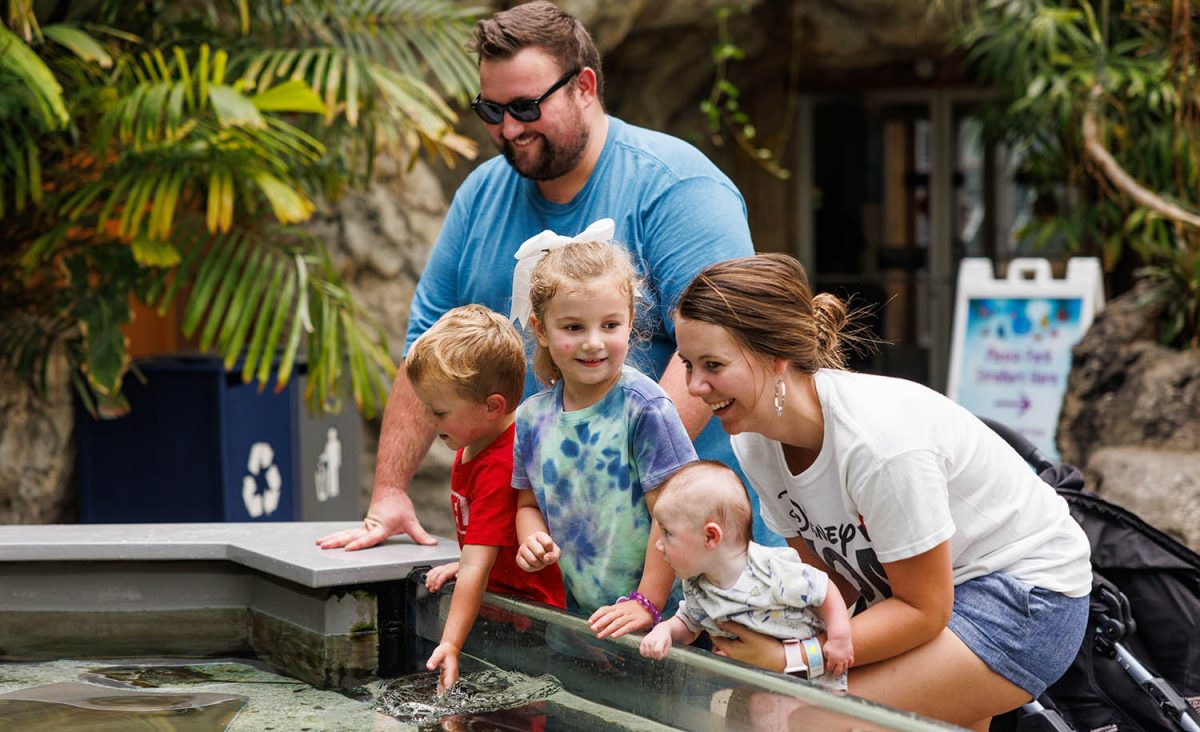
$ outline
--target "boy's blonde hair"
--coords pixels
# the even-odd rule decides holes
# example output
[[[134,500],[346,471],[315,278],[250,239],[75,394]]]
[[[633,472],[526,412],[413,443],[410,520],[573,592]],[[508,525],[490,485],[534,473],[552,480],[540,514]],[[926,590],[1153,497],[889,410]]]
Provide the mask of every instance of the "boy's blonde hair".
[[[612,243],[595,241],[572,244],[548,251],[534,267],[530,280],[530,297],[531,311],[540,324],[544,324],[545,309],[550,300],[561,291],[602,278],[611,278],[628,298],[631,324],[635,313],[635,297],[641,282],[627,248]],[[535,376],[544,384],[548,385],[562,378],[562,374],[546,349],[535,342],[532,363]]]
[[[406,374],[413,384],[436,382],[453,386],[461,396],[483,404],[491,393],[505,396],[509,412],[515,410],[523,395],[526,366],[524,348],[521,337],[507,318],[481,305],[468,305],[455,308],[447,312],[413,343],[405,359]]]
[[[659,488],[655,511],[678,511],[686,514],[700,526],[712,521],[721,526],[727,539],[745,546],[752,538],[752,509],[746,489],[736,472],[721,462],[710,460],[698,460],[689,463],[675,471]]]

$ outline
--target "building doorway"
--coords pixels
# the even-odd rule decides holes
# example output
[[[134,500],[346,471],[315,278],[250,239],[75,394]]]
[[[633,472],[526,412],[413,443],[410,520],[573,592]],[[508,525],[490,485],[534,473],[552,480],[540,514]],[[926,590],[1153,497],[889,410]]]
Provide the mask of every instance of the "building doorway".
[[[965,256],[985,256],[999,262],[1009,257],[1016,213],[1025,203],[1015,199],[1011,172],[1004,149],[986,143],[973,110],[988,94],[977,88],[956,89],[900,91],[859,91],[849,94],[804,95],[797,120],[796,151],[796,254],[806,266],[816,290],[833,292],[872,309],[868,325],[887,343],[875,354],[855,360],[855,369],[911,379],[945,390],[951,338],[955,280],[959,261]]]

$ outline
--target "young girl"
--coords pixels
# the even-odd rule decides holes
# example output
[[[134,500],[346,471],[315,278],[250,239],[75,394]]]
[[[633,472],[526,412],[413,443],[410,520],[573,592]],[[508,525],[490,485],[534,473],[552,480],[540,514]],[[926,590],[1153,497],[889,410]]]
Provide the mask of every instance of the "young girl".
[[[657,487],[679,467],[697,458],[672,401],[653,380],[625,364],[632,330],[638,279],[627,250],[605,241],[566,244],[544,253],[531,272],[528,294],[531,328],[536,339],[533,368],[540,381],[551,386],[523,403],[517,410],[513,485],[519,492],[517,516],[518,566],[532,572],[557,562],[563,577],[569,611],[587,615],[597,638],[614,637],[653,626],[667,604],[675,576],[658,551],[647,551],[659,539],[650,515]],[[514,303],[521,302],[523,293],[514,293]]]

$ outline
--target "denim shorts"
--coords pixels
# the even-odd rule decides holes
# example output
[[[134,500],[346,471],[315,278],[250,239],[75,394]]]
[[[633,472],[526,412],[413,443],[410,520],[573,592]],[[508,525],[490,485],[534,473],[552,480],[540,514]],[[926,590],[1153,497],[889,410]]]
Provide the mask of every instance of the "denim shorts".
[[[998,572],[969,580],[955,587],[953,611],[948,627],[993,671],[1037,698],[1069,668],[1083,642],[1089,610],[1088,596],[1074,598],[1028,584],[1003,573]]]

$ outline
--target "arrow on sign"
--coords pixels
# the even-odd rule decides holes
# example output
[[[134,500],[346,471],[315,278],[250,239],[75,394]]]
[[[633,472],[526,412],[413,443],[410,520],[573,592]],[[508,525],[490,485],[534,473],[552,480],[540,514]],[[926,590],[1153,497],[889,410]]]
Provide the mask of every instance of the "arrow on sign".
[[[1023,415],[1031,405],[1031,402],[1025,393],[1020,393],[1018,399],[1014,400],[997,400],[994,405],[1000,408],[1014,408],[1018,410],[1017,416]]]

